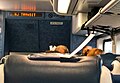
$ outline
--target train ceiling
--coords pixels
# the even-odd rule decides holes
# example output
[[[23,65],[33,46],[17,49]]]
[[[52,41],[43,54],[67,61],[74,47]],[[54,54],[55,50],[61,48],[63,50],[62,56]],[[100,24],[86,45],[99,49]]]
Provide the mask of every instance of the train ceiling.
[[[46,12],[53,11],[52,5],[51,4],[49,0],[0,0],[0,10],[15,11],[39,11]]]

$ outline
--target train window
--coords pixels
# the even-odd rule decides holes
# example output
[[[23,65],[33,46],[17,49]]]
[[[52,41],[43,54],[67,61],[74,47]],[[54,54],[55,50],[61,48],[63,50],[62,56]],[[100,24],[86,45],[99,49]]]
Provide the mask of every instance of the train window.
[[[105,53],[109,53],[107,52],[112,53],[112,40],[110,39],[105,39],[103,42],[103,49]]]

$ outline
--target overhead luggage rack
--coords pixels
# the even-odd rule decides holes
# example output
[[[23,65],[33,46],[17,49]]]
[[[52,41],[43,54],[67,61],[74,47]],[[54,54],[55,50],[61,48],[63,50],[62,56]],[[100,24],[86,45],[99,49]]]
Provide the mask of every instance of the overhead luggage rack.
[[[93,28],[91,27],[99,25],[104,26],[111,26],[109,27],[114,28],[118,27],[116,28],[120,27],[120,22],[119,24],[120,20],[120,9],[119,11],[120,7],[120,0],[111,0],[104,8],[100,9],[98,13],[88,21],[87,22],[85,25],[85,29],[86,27],[90,27]]]
[[[108,35],[112,35],[111,36],[120,32],[120,9],[119,11],[120,7],[120,0],[111,0],[107,5],[102,8],[100,8],[100,9],[96,15],[94,15],[91,19],[86,22],[84,23],[86,24],[82,24],[85,26],[82,26],[83,31],[84,30],[88,30],[89,29],[88,33],[90,31],[96,31],[102,33],[104,33]]]

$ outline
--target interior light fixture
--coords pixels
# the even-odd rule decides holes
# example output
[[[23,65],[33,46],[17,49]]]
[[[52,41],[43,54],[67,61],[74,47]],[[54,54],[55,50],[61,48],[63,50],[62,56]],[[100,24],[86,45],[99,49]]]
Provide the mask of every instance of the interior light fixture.
[[[58,0],[58,12],[61,13],[67,13],[69,6],[71,0]]]

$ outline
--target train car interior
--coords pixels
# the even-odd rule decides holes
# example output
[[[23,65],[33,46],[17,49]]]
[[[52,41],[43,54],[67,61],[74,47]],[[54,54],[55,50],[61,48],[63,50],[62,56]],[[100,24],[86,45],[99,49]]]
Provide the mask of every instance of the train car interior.
[[[0,0],[0,83],[67,83],[120,83],[120,24],[120,0]]]

